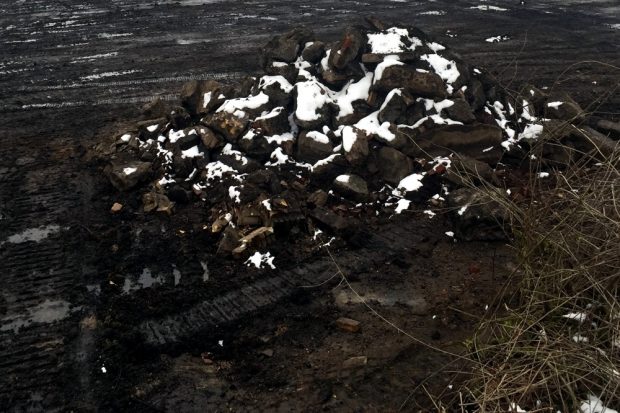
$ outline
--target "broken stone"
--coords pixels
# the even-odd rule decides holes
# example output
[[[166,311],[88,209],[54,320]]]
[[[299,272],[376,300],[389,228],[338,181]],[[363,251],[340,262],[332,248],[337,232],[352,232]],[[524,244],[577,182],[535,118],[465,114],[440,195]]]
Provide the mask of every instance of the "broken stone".
[[[426,111],[424,102],[420,101],[408,107],[405,116],[405,125],[415,125],[426,116]],[[414,128],[409,128],[412,129]]]
[[[344,218],[329,210],[321,207],[318,207],[313,210],[309,212],[310,217],[313,219],[321,226],[328,229],[334,233],[338,234],[342,234],[348,231],[355,224],[352,220]]]
[[[199,126],[195,128],[198,136],[200,140],[207,150],[212,150],[218,148],[224,145],[223,140],[216,135],[212,130],[205,126]]]
[[[246,179],[246,183],[254,185],[266,192],[272,194],[278,194],[282,191],[282,187],[278,178],[275,172],[271,170],[260,169],[249,174]]]
[[[374,16],[366,16],[364,19],[368,24],[376,30],[378,31],[382,31],[386,30],[389,26],[384,22],[378,18]]]
[[[347,83],[348,79],[347,75],[343,73],[339,73],[332,69],[330,69],[321,71],[321,76],[324,82],[335,88],[338,88],[343,86]]]
[[[226,226],[226,228],[224,229],[222,238],[218,244],[217,255],[230,255],[234,249],[238,247],[240,238],[238,233],[236,229],[230,226]]]
[[[392,185],[396,185],[404,178],[412,173],[414,169],[413,161],[401,152],[391,147],[382,147],[378,152],[377,163],[382,179]]]
[[[349,318],[348,318],[343,317],[336,320],[336,324],[341,330],[354,333],[360,331],[360,322]]]
[[[263,218],[261,213],[261,209],[253,205],[247,205],[241,208],[237,216],[237,220],[236,222],[238,226],[260,226],[263,222]]]
[[[359,176],[351,174],[339,175],[334,181],[333,186],[334,190],[343,196],[358,201],[364,201],[368,199],[369,194],[366,182]]]
[[[230,93],[230,89],[216,81],[212,80],[196,80],[188,82],[184,85],[181,91],[180,96],[182,104],[191,114],[198,115],[204,115],[212,111],[223,103],[226,98],[225,95]]]
[[[259,130],[266,136],[279,135],[290,132],[290,126],[287,112],[284,107],[277,107],[269,113],[256,118],[252,126],[254,129]]]
[[[453,99],[453,105],[446,108],[445,111],[450,119],[467,124],[473,123],[476,119],[469,104],[463,99]]]
[[[230,142],[235,142],[238,140],[245,130],[247,125],[247,119],[243,118],[243,119],[225,111],[221,111],[209,116],[203,120],[205,124],[214,130],[220,133]]]
[[[310,30],[303,28],[296,28],[282,35],[273,37],[261,50],[261,59],[263,67],[267,67],[274,62],[282,62],[291,63],[296,60],[302,45],[312,40],[314,36]]]
[[[139,160],[145,162],[155,162],[157,159],[157,155],[156,148],[153,147],[142,151],[140,155]]]
[[[114,214],[118,213],[122,210],[123,206],[122,204],[118,203],[115,202],[112,206],[110,210],[111,213]]]
[[[120,166],[138,158],[151,165],[148,174],[141,182],[164,175],[166,179],[153,181],[151,187],[166,194],[170,202],[189,202],[192,190],[213,211],[212,220],[223,214],[229,217],[211,228],[236,227],[236,235],[225,236],[232,244],[228,248],[223,240],[218,250],[229,253],[240,247],[239,239],[258,226],[273,227],[277,233],[295,236],[305,228],[307,215],[311,210],[317,225],[336,229],[341,223],[338,216],[322,211],[325,204],[342,214],[344,220],[353,220],[349,202],[328,198],[326,191],[334,191],[356,202],[380,199],[383,203],[389,196],[388,192],[370,193],[369,184],[373,190],[388,184],[408,200],[423,201],[436,194],[446,182],[459,186],[466,184],[457,171],[494,182],[500,174],[489,167],[512,159],[515,165],[522,161],[531,142],[522,130],[534,127],[535,120],[518,110],[528,103],[513,101],[491,75],[468,66],[446,48],[440,55],[454,62],[462,75],[444,83],[445,73],[420,61],[420,56],[441,49],[413,29],[400,39],[407,49],[415,36],[424,43],[411,52],[396,53],[401,64],[376,66],[387,59],[386,54],[366,52],[366,29],[348,28],[341,41],[331,47],[330,58],[325,58],[325,44],[314,42],[308,30],[295,30],[273,39],[263,50],[264,70],[272,76],[247,77],[233,86],[224,86],[216,82],[194,82],[183,87],[183,109],[166,114],[161,103],[154,102],[146,114],[154,119],[125,134],[102,150]],[[594,130],[570,128],[556,140],[542,135],[531,147],[542,150],[544,166],[570,162],[577,153],[602,147],[607,154],[614,148]],[[375,71],[375,82],[367,92],[367,82],[355,84],[366,75],[366,71]],[[451,169],[431,160],[438,156],[450,156]],[[158,210],[160,201],[154,198],[146,209]],[[279,208],[276,199],[285,199],[292,206]],[[449,88],[452,107],[440,101],[447,97]],[[511,153],[504,152],[501,143],[515,148]],[[541,105],[553,103],[548,96],[542,96]],[[506,119],[498,112],[501,106],[507,108]],[[551,149],[558,141],[564,144],[561,150]],[[465,125],[449,125],[448,117]],[[245,245],[236,252],[243,255],[247,250]],[[369,205],[354,209],[369,212]],[[511,174],[506,174],[507,183],[513,184]],[[348,82],[351,86],[344,90],[340,87]],[[560,109],[569,99],[561,99]]]
[[[466,91],[465,94],[472,110],[476,112],[484,108],[486,101],[486,96],[484,92],[484,88],[481,82],[476,79],[472,79],[469,86]]]
[[[413,103],[406,99],[402,92],[398,91],[400,93],[391,93],[388,95],[389,101],[387,97],[384,102],[379,113],[379,121],[382,123],[386,122],[395,123],[402,123],[397,121],[401,119],[406,112],[408,103]]]
[[[451,192],[448,197],[448,203],[452,210],[452,219],[454,226],[455,235],[458,239],[466,241],[503,241],[507,239],[509,218],[507,211],[496,201],[492,197],[481,190],[469,188],[461,188]]]
[[[232,214],[227,214],[225,215],[220,215],[213,223],[211,227],[211,232],[216,233],[218,233],[222,231],[229,223],[232,218]]]
[[[189,202],[191,198],[190,197],[190,192],[185,189],[179,185],[173,185],[166,191],[168,198],[172,201],[176,203],[185,204]]]
[[[149,192],[149,193],[144,194],[142,198],[143,208],[144,212],[151,212],[157,209],[158,204],[157,199],[157,194]]]
[[[282,76],[274,76],[270,77],[262,77],[255,88],[254,94],[263,93],[269,97],[269,107],[279,107],[288,108],[292,100],[292,94],[290,93],[293,87],[289,81]],[[261,112],[257,114],[265,115],[265,113]]]
[[[348,162],[355,166],[363,165],[369,153],[369,149],[368,142],[363,132],[354,127],[346,126],[342,131],[342,143],[346,158]]]
[[[182,155],[179,151],[173,155],[172,160],[172,164],[177,178],[184,179],[188,178],[192,173],[194,169],[192,158],[184,157]]]
[[[577,127],[566,121],[554,120],[546,120],[543,126],[543,133],[544,141],[542,155],[544,160],[551,166],[566,167],[572,159],[587,154],[599,160],[606,160],[618,150],[620,146],[618,142],[602,134],[589,126]]]
[[[525,85],[521,94],[528,103],[528,105],[532,114],[538,116],[543,116],[545,109],[545,103],[549,97],[548,93],[547,93],[536,87],[532,85]]]
[[[192,119],[190,114],[182,107],[177,107],[172,110],[167,116],[168,123],[170,124],[171,128],[177,130],[181,130],[189,127],[192,123]]]
[[[120,164],[113,164],[107,167],[104,171],[115,188],[121,191],[127,191],[134,188],[148,179],[151,173],[151,162],[131,161],[131,162]]]
[[[407,154],[421,157],[428,154],[432,156],[447,156],[454,152],[460,154],[494,165],[498,162],[502,155],[503,151],[501,145],[503,138],[502,131],[499,127],[483,124],[474,124],[472,125],[445,125],[437,126],[417,136],[413,145],[409,145],[410,152]]]
[[[444,179],[458,186],[465,186],[471,183],[476,184],[480,182],[491,183],[497,184],[498,183],[492,169],[488,164],[465,156],[459,155],[451,159],[451,164],[444,176]]]
[[[171,215],[174,205],[174,203],[169,200],[167,196],[154,192],[148,192],[143,195],[142,200],[144,212],[148,213],[153,211],[166,213]]]
[[[591,119],[590,126],[596,129],[600,132],[616,140],[620,140],[620,122],[613,122],[605,119],[595,118]]]
[[[313,131],[304,131],[299,135],[297,143],[297,159],[303,162],[311,163],[313,164],[322,159],[325,159],[333,153],[333,146],[329,138],[321,132]]]
[[[239,148],[245,153],[255,159],[262,162],[268,161],[273,151],[273,147],[272,146],[265,137],[260,134],[256,134],[248,138],[247,135],[238,141]]]
[[[257,77],[252,76],[245,76],[233,86],[234,96],[243,98],[243,97],[256,95],[256,93],[252,93],[256,86]],[[258,112],[260,114],[260,108]]]
[[[554,92],[549,97],[545,106],[545,111],[546,117],[556,119],[569,121],[573,123],[582,121],[585,117],[585,113],[578,103],[573,100],[567,93],[559,92]]]
[[[142,108],[142,114],[145,118],[149,119],[166,117],[169,112],[169,109],[165,102],[158,97],[146,103]]]
[[[362,63],[376,64],[381,62],[385,60],[386,54],[376,53],[364,53],[361,57]],[[419,60],[420,54],[415,52],[402,52],[398,53],[394,53],[393,55],[397,56],[399,61],[407,63],[413,63]]]
[[[177,140],[176,143],[181,150],[186,150],[191,148],[195,146],[200,142],[200,138],[197,133],[196,128],[186,128],[184,131],[183,129],[184,135]]]
[[[380,135],[373,135],[372,138],[376,141],[380,142],[386,145],[394,148],[400,150],[412,144],[412,138],[418,134],[417,130],[406,126],[401,126],[395,127],[391,126],[389,130],[393,132],[394,136],[392,139],[388,139]]]
[[[384,93],[387,93],[394,89],[403,88],[414,96],[419,96],[429,98],[435,98],[444,99],[447,95],[446,88],[442,79],[437,74],[430,72],[419,72],[415,69],[411,67],[403,65],[393,65],[385,68],[380,79],[375,81],[374,88]]]
[[[289,64],[282,62],[273,62],[272,64],[264,68],[266,74],[273,76],[281,76],[286,79],[290,83],[294,83],[298,76],[299,71],[293,64]]]
[[[352,357],[348,359],[343,362],[343,368],[346,369],[360,368],[366,365],[368,360],[366,356],[355,356],[357,357]]]
[[[137,134],[130,132],[125,133],[120,133],[115,140],[115,146],[113,150],[114,152],[116,149],[116,147],[120,146],[127,145],[131,147],[139,147],[140,143],[139,143]],[[34,162],[34,158],[32,158],[32,162]],[[21,164],[17,166],[22,166]]]
[[[362,100],[358,100],[353,102],[352,101],[353,113],[348,114],[341,117],[336,117],[333,119],[334,127],[338,127],[341,125],[353,125],[373,112],[375,110],[364,101]]]
[[[349,165],[344,156],[340,154],[333,154],[326,158],[321,160],[314,164],[312,171],[313,177],[320,180],[325,180],[331,182],[335,177],[344,173],[349,169]]]
[[[237,171],[243,173],[249,173],[255,171],[261,167],[260,163],[253,159],[244,156],[241,152],[230,149],[230,146],[226,146],[222,152],[217,156],[217,160]]]
[[[322,207],[326,204],[328,199],[328,195],[325,191],[321,190],[317,190],[311,194],[310,195],[307,200],[308,203],[313,204],[313,205],[318,207]]]
[[[314,64],[319,62],[323,56],[325,52],[325,44],[320,41],[313,41],[313,42],[306,44],[302,52],[302,58],[306,61]]]
[[[328,62],[330,67],[338,70],[343,69],[350,63],[354,61],[366,44],[366,36],[358,29],[354,27],[348,27],[345,31],[342,39],[337,47],[333,48],[330,54]]]
[[[295,103],[294,121],[301,129],[308,130],[313,130],[322,128],[322,126],[327,124],[331,114],[330,105],[327,104],[327,98],[329,91],[326,87],[317,82],[308,81],[308,82],[299,83],[294,87]]]
[[[233,255],[238,256],[242,255],[248,248],[253,247],[257,248],[264,244],[265,240],[274,233],[273,227],[262,227],[253,231],[249,234],[238,240],[239,245],[232,250]]]
[[[274,354],[274,350],[272,349],[266,349],[259,352],[259,354],[261,354],[267,357],[271,358]]]
[[[587,126],[580,128],[574,128],[568,140],[569,142],[573,144],[578,151],[582,153],[589,153],[599,160],[610,160],[612,155],[620,151],[620,142],[614,140]]]
[[[156,139],[162,132],[165,128],[167,124],[166,118],[159,118],[138,122],[137,125],[139,137],[143,142],[150,139]]]

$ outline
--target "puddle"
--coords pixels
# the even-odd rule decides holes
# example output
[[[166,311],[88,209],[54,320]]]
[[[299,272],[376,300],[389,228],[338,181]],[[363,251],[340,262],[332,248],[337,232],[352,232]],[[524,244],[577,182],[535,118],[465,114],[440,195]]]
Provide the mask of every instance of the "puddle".
[[[123,289],[124,293],[128,293],[137,290],[147,288],[164,283],[165,279],[161,274],[156,277],[155,278],[149,268],[144,268],[142,272],[138,278],[135,282],[128,277],[125,278]]]
[[[172,271],[174,279],[174,284],[175,286],[179,285],[182,275],[181,273],[176,266],[177,265],[173,265],[173,269]]]
[[[0,331],[9,331],[11,330],[16,333],[22,328],[34,323],[51,323],[65,319],[70,313],[70,303],[63,300],[49,300],[49,299],[36,306],[28,309],[28,314],[18,314],[20,315],[6,317],[1,320]]]
[[[49,236],[56,233],[60,230],[60,225],[48,225],[35,228],[31,228],[27,229],[20,233],[9,236],[5,241],[0,242],[0,246],[6,243],[17,244],[28,242],[39,242],[45,239]]]
[[[208,267],[206,262],[200,261],[200,264],[203,269],[203,281],[205,282],[209,280],[209,272]]]
[[[136,280],[134,276],[128,276],[124,279],[123,290],[125,294],[138,290],[151,287],[155,287],[160,285],[173,283],[175,287],[180,285],[183,275],[176,265],[172,264],[172,270],[170,274],[166,271],[160,273],[154,274],[150,268],[145,267]],[[207,263],[208,262],[200,261],[200,264],[203,271],[202,276],[202,281],[206,282],[209,280],[210,274]],[[89,285],[87,288],[89,292],[99,293],[98,285]]]

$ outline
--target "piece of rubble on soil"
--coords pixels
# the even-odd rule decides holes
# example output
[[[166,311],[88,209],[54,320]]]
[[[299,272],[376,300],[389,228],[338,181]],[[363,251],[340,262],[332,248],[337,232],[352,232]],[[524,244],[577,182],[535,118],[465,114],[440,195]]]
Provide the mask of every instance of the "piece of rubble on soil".
[[[303,222],[307,216],[323,216],[308,211],[346,201],[376,209],[377,214],[403,213],[412,202],[442,203],[447,189],[464,185],[462,178],[450,170],[453,164],[468,173],[498,183],[495,172],[501,167],[520,164],[532,143],[549,136],[576,147],[574,153],[555,149],[552,143],[543,147],[543,156],[550,165],[568,161],[582,151],[597,149],[609,154],[617,142],[589,127],[578,127],[584,119],[582,108],[567,95],[545,92],[528,85],[518,99],[511,98],[489,74],[468,64],[446,46],[434,42],[418,29],[410,27],[390,27],[370,18],[370,27],[354,26],[346,28],[340,41],[330,44],[319,41],[310,30],[298,28],[272,39],[260,50],[264,76],[247,78],[232,86],[211,80],[189,82],[181,92],[182,107],[167,109],[160,100],[148,105],[144,113],[150,118],[137,123],[134,130],[121,133],[108,156],[107,174],[117,190],[130,191],[152,181],[143,196],[144,210],[171,213],[174,205],[187,203],[194,195],[212,209],[212,232],[222,233],[218,252],[248,258],[248,264],[257,267],[273,264],[255,251],[264,247],[261,240],[289,222]],[[477,214],[456,214],[456,233],[467,239],[477,236],[466,228],[476,228]],[[614,136],[620,128],[610,122],[598,120],[590,125]],[[485,239],[499,232],[490,225],[499,211],[485,218]],[[466,198],[454,195],[449,202],[457,204]],[[313,218],[320,227],[322,220]]]

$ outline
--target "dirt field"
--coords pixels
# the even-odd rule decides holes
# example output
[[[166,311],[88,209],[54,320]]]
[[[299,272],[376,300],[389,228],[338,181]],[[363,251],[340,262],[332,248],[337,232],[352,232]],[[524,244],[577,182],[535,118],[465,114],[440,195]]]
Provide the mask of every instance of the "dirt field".
[[[298,3],[275,1],[89,1],[0,1],[0,283],[0,411],[26,411],[385,411],[429,409],[427,393],[450,391],[451,371],[465,367],[444,352],[457,352],[513,266],[509,247],[500,243],[456,243],[444,233],[452,228],[448,218],[440,215],[430,220],[421,211],[382,221],[359,215],[368,227],[361,241],[332,246],[335,261],[346,272],[352,289],[332,278],[335,263],[324,251],[297,241],[294,232],[272,246],[286,264],[273,271],[251,270],[236,261],[216,258],[210,238],[200,229],[207,212],[192,204],[166,220],[132,212],[111,216],[108,208],[118,200],[137,212],[138,198],[117,193],[101,174],[89,151],[96,142],[117,132],[137,118],[141,104],[157,96],[174,101],[183,82],[192,79],[232,80],[258,71],[256,49],[272,35],[299,24],[310,26],[321,38],[336,39],[342,27],[369,15],[415,24],[474,63],[491,71],[513,89],[526,82],[550,87],[569,66],[586,60],[563,75],[558,87],[570,92],[584,107],[620,81],[618,71],[592,62],[620,66],[620,8],[615,1],[493,2],[500,10],[474,8],[491,3],[467,1],[357,1]],[[618,119],[620,97],[616,94],[595,109],[595,113]],[[361,332],[343,332],[334,322],[342,316],[361,321]],[[508,41],[491,44],[484,39],[508,35]]]

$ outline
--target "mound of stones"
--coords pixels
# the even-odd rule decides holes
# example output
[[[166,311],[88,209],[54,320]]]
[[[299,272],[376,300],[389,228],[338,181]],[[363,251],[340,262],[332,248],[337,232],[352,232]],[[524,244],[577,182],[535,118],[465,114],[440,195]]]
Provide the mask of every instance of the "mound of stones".
[[[502,186],[502,170],[521,164],[532,146],[544,140],[541,156],[549,167],[565,164],[579,154],[595,148],[604,152],[614,151],[619,125],[599,119],[586,119],[580,106],[567,95],[526,85],[519,97],[508,96],[488,72],[470,65],[454,52],[431,39],[417,28],[387,25],[371,17],[364,26],[347,27],[339,41],[329,44],[316,39],[311,31],[301,27],[271,39],[259,52],[264,75],[246,78],[231,86],[211,80],[193,81],[182,87],[181,106],[171,108],[158,99],[144,107],[144,117],[132,130],[119,134],[111,146],[101,149],[107,163],[105,173],[119,191],[141,191],[144,211],[171,213],[176,205],[200,199],[211,212],[211,221],[206,223],[213,232],[221,233],[220,250],[222,254],[246,255],[252,245],[286,222],[301,222],[308,218],[336,232],[348,227],[333,206],[342,203],[373,209],[377,215],[404,211],[412,202],[451,203],[459,217],[462,238],[496,238],[479,222],[484,211],[462,212],[479,195],[462,188],[462,174],[451,172],[456,168]]]

